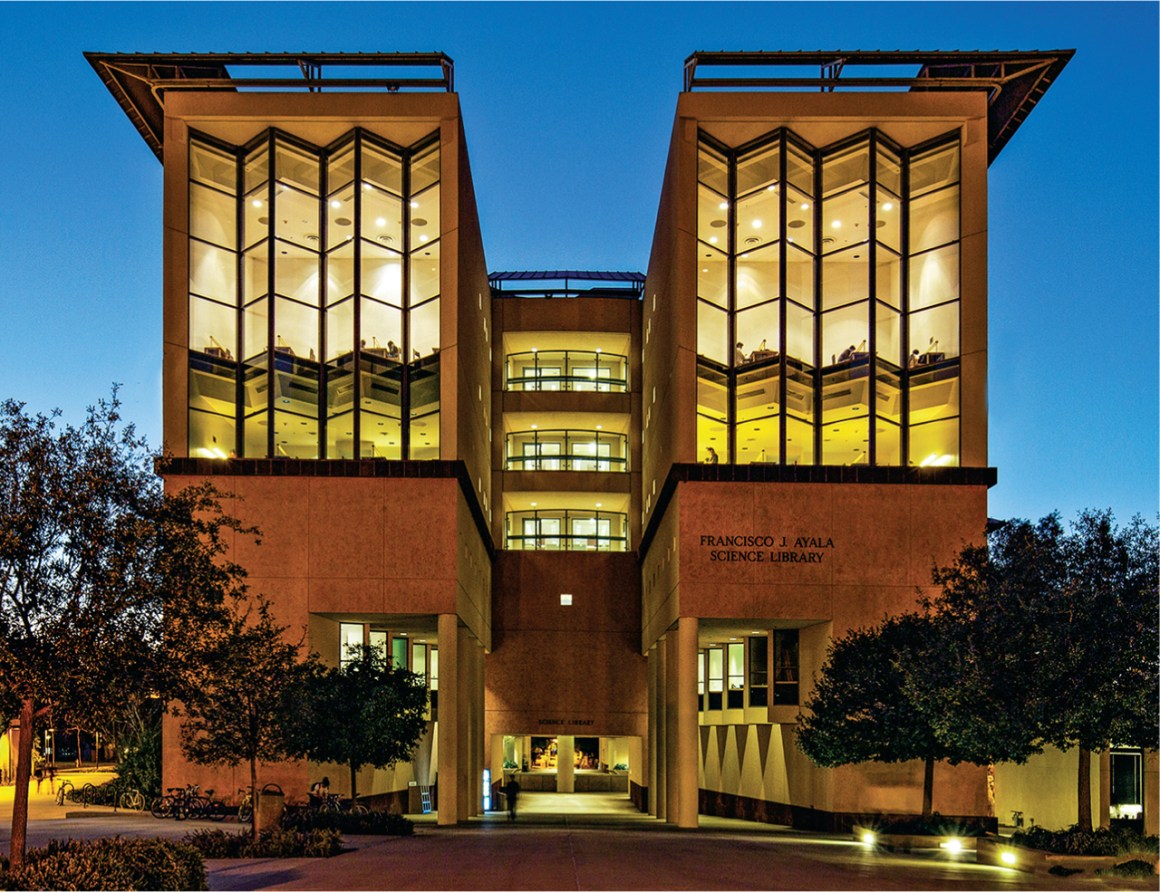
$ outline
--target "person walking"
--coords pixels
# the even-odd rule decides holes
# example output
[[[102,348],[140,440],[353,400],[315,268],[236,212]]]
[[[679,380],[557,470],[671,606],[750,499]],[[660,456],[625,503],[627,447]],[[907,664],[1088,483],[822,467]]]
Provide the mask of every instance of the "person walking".
[[[510,823],[516,821],[517,807],[517,803],[520,790],[520,785],[513,775],[504,788]]]

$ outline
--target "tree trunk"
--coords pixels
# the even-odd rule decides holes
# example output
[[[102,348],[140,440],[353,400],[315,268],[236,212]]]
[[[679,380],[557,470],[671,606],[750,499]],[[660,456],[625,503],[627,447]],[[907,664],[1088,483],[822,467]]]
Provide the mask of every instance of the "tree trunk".
[[[257,778],[256,759],[251,757],[250,762],[251,790],[252,810],[252,839],[256,846],[260,838],[259,821],[260,792],[257,786]]]
[[[33,745],[33,735],[34,701],[31,697],[22,699],[20,717],[20,730],[12,818],[10,850],[10,863],[13,868],[18,868],[23,865],[25,853],[28,816],[28,804]]]
[[[349,765],[350,770],[351,788],[351,804],[353,806],[357,797],[357,773],[358,767],[352,761]]]
[[[1080,831],[1092,832],[1091,785],[1091,751],[1081,746],[1078,749],[1078,765],[1077,788],[1078,799],[1077,824]]]
[[[923,792],[922,815],[925,818],[930,817],[932,813],[934,769],[935,758],[928,756],[925,761],[924,770]]]

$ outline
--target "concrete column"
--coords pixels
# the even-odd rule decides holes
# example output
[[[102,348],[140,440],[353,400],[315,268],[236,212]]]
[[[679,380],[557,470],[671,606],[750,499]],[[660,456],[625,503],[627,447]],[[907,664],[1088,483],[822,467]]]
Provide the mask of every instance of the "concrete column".
[[[443,825],[458,824],[459,816],[460,725],[458,714],[461,700],[458,617],[453,614],[440,614],[437,621],[438,627],[440,670],[440,703],[438,729],[438,824]]]
[[[656,816],[662,820],[667,820],[667,774],[668,768],[667,747],[668,741],[667,658],[668,648],[666,638],[659,639],[655,649],[657,654],[656,687],[656,746],[655,751],[656,783],[651,792],[656,798]]]
[[[557,741],[557,793],[575,793],[574,770],[575,741],[573,736],[558,736]]]
[[[682,617],[666,636],[666,692],[666,820],[682,828],[696,828],[698,824],[699,801],[698,778],[698,751],[699,743],[697,718],[696,685],[698,621],[696,617]]]
[[[1110,828],[1111,771],[1110,760],[1110,751],[1106,750],[1098,754],[1099,779],[1098,802],[1098,811],[1093,817],[1094,826],[1104,829]]]
[[[474,696],[472,664],[474,645],[473,640],[467,628],[457,624],[457,671],[458,697],[456,708],[458,726],[457,745],[457,821],[464,821],[472,815],[471,804],[475,793],[473,779],[475,762],[472,742],[471,718]]]
[[[1144,824],[1144,834],[1149,835],[1160,835],[1160,759],[1157,750],[1144,750],[1143,757],[1143,768],[1142,789]]]
[[[657,804],[658,776],[657,771],[658,760],[657,755],[658,728],[657,665],[659,659],[657,646],[653,645],[649,650],[647,656],[648,696],[647,737],[646,744],[643,748],[648,754],[647,773],[642,772],[642,782],[648,789],[648,814],[658,817]]]

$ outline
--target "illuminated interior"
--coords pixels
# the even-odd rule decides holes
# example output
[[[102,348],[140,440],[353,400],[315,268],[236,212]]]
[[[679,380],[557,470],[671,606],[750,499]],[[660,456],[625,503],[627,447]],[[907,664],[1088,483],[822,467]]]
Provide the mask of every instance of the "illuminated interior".
[[[852,465],[959,465],[959,146],[956,134],[907,151],[875,131],[819,151],[787,131],[778,131],[735,149],[702,134],[698,157],[697,439],[699,460],[708,462]]]
[[[439,455],[440,241],[439,145],[433,135],[408,148],[392,146],[358,129],[323,149],[270,130],[243,147],[226,146],[201,136],[191,140],[189,159],[189,455],[197,457],[384,458],[438,459]]]

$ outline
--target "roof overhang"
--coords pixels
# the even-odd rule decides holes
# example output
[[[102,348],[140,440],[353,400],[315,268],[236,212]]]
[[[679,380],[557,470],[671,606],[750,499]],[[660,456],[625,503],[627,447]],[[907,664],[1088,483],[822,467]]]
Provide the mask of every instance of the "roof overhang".
[[[235,92],[249,90],[308,92],[341,91],[453,91],[453,59],[442,53],[240,53],[153,54],[85,52],[85,56],[159,160],[163,158],[164,98],[169,91],[218,91]],[[242,77],[237,70],[255,66],[264,69],[262,76]],[[293,76],[270,76],[281,68]],[[336,70],[347,76],[334,76]]]
[[[1071,58],[1076,50],[1030,51],[833,51],[735,52],[695,52],[685,60],[684,90],[818,90],[822,92],[902,90],[913,92],[957,91],[983,91],[988,96],[988,162],[993,161]],[[706,77],[697,73],[706,67],[739,68],[818,68],[817,75],[793,72],[782,76],[744,76]],[[888,67],[913,69],[913,74],[881,76],[855,76],[850,70],[857,67]]]

